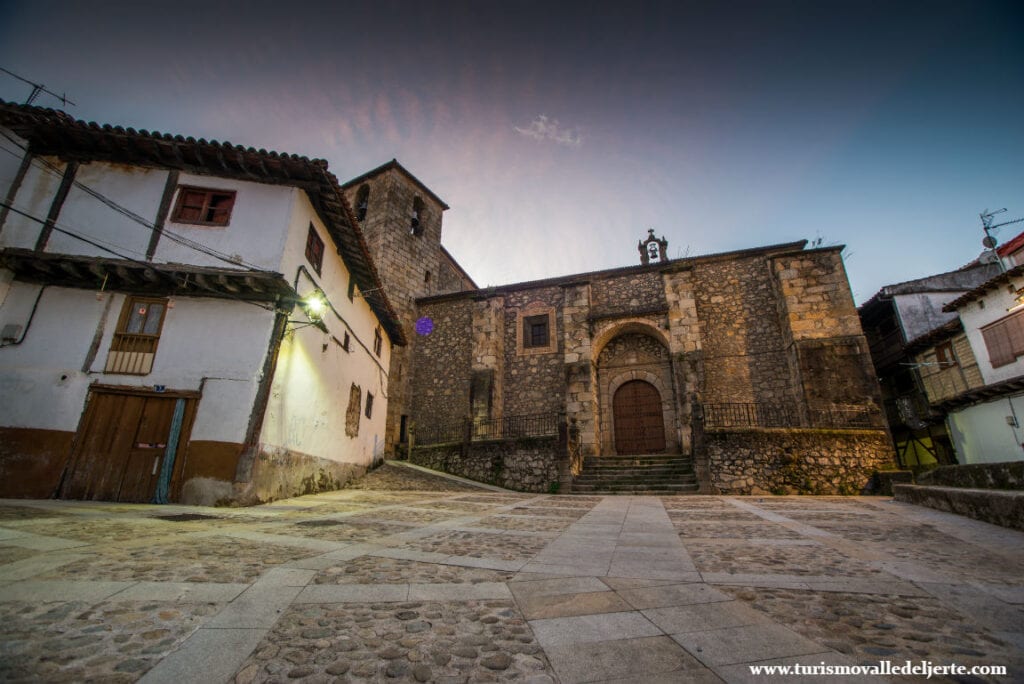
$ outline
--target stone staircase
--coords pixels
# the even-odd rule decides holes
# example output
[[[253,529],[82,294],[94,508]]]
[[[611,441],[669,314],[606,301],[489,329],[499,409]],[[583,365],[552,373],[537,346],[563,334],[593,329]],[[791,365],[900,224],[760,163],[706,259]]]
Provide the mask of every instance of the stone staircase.
[[[649,455],[585,457],[582,473],[573,480],[571,492],[575,494],[621,494],[656,495],[695,494],[699,489],[691,457],[679,454],[654,454]]]

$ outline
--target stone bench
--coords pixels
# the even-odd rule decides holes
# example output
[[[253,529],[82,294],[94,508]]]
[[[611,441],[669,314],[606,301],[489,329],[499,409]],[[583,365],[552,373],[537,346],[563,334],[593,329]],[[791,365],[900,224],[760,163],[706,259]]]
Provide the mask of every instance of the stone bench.
[[[1014,490],[974,489],[951,487],[893,484],[893,491],[895,500],[962,515],[1005,527],[1024,530],[1024,491]]]

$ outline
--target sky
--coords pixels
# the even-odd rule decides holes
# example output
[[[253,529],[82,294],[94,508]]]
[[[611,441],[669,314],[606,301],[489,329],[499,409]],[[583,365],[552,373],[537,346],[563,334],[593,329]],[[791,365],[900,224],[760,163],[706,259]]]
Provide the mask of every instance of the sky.
[[[65,2],[0,0],[0,66],[73,100],[65,109],[76,118],[324,158],[342,183],[395,157],[451,207],[444,215],[443,243],[481,287],[640,263],[636,244],[651,229],[667,238],[670,257],[692,256],[805,239],[843,246],[847,270],[858,305],[887,284],[959,268],[982,252],[980,211],[1008,208],[996,221],[1024,217],[1024,3],[975,0],[960,2],[844,1],[678,2],[388,2]],[[0,72],[0,99],[24,103],[32,88]],[[64,109],[58,100],[42,94],[35,104]],[[996,233],[1002,243],[1015,236],[1020,224]]]

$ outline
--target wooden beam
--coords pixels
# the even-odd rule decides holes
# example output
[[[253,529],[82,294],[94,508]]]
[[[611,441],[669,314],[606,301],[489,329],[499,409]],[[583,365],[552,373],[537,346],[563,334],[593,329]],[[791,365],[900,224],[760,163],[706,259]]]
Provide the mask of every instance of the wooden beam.
[[[35,248],[37,252],[41,252],[45,249],[69,191],[73,183],[79,164],[75,162],[69,162],[66,167],[61,181],[53,200],[46,220],[38,238]]]
[[[237,285],[224,275],[217,275],[216,278],[217,283],[221,285],[225,289],[233,293],[238,293],[242,290]]]

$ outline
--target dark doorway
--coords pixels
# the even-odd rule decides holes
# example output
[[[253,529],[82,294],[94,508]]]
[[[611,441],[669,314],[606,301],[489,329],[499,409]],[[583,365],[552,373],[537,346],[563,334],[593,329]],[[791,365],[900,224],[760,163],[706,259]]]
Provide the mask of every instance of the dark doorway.
[[[659,391],[647,381],[633,380],[625,383],[616,390],[613,399],[613,426],[615,437],[615,449],[618,454],[638,454],[659,453],[665,450],[665,433],[662,402]]]

